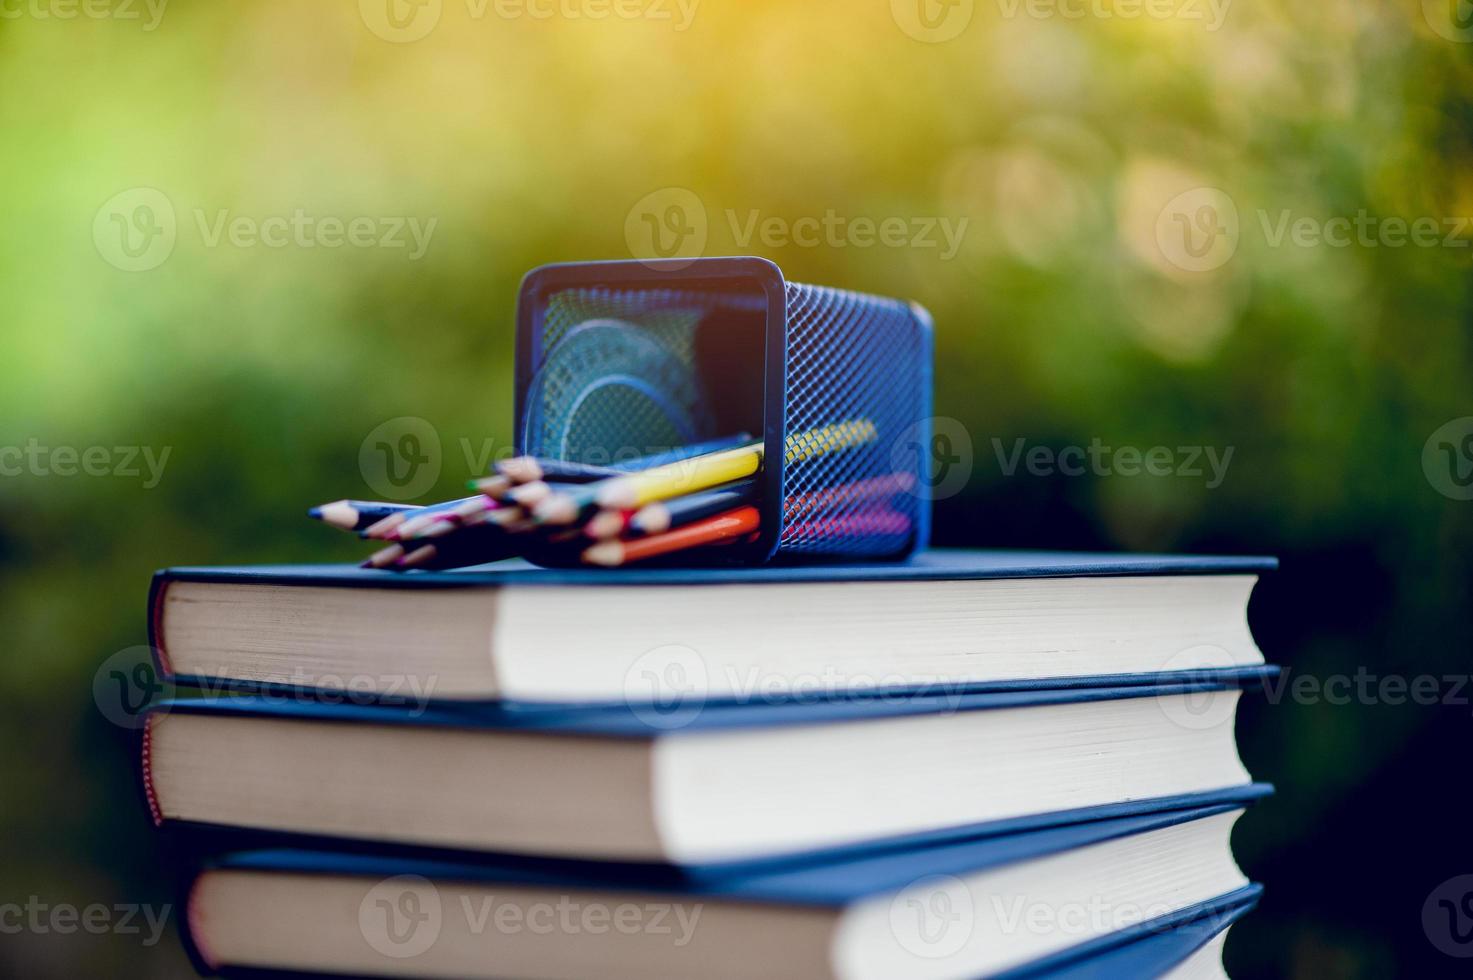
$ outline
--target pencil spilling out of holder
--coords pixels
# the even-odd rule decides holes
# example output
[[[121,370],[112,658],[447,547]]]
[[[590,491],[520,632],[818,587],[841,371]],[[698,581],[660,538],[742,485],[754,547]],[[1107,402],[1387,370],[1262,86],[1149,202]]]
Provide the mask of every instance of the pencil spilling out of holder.
[[[700,551],[702,562],[753,564],[770,561],[903,559],[925,544],[929,530],[929,499],[924,495],[930,440],[932,349],[930,318],[917,304],[786,281],[777,265],[758,258],[740,257],[687,260],[571,263],[539,267],[524,279],[519,300],[516,363],[516,428],[519,453],[548,459],[607,465],[746,432],[763,444],[763,462],[757,477],[759,528],[750,540]]]

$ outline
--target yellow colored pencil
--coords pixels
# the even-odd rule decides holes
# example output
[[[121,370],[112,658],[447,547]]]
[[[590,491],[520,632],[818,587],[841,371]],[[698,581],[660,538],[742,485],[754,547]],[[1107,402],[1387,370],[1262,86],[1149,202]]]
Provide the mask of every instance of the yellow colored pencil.
[[[709,489],[752,476],[761,466],[764,449],[763,442],[754,442],[743,446],[682,460],[590,484],[571,492],[554,494],[535,506],[533,513],[538,523],[569,524],[596,508],[615,510],[637,509],[651,503]],[[785,440],[785,454],[789,463],[874,441],[878,435],[877,427],[868,418],[859,418],[791,435]]]

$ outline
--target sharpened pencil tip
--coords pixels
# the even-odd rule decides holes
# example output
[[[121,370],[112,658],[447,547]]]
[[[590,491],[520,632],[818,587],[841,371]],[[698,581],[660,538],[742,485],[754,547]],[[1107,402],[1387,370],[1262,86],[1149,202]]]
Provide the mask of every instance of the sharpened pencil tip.
[[[585,563],[608,567],[615,567],[623,563],[623,548],[620,543],[610,541],[594,545],[583,552],[582,558]]]
[[[402,545],[395,544],[379,550],[372,555],[364,562],[363,567],[380,569],[388,567],[404,555],[405,551]]]
[[[503,527],[507,525],[520,520],[526,515],[521,507],[514,506],[488,512],[485,520],[489,523]]]
[[[340,529],[347,530],[355,528],[360,517],[358,509],[350,502],[346,500],[341,500],[311,508],[308,514],[327,524]]]
[[[310,518],[320,520],[322,519],[322,507],[313,507],[309,509],[307,513]]]
[[[549,497],[552,492],[551,488],[547,483],[540,481],[533,481],[520,484],[509,491],[506,498],[523,507],[532,506]]]
[[[596,540],[600,540],[612,537],[620,533],[624,528],[625,524],[624,513],[615,511],[601,511],[589,519],[584,529],[586,536]]]
[[[499,500],[503,498],[511,486],[511,480],[502,475],[493,476],[475,479],[468,482],[469,487],[480,492],[493,500]]]
[[[535,458],[524,456],[498,462],[495,466],[497,473],[517,484],[522,484],[542,480],[543,472],[541,465]]]
[[[624,480],[612,480],[605,483],[597,492],[595,501],[598,506],[605,509],[616,510],[632,509],[636,503],[634,486],[629,482]]]
[[[563,494],[555,494],[541,502],[534,508],[532,516],[536,522],[546,524],[567,524],[576,519],[578,511],[576,503],[569,497]]]

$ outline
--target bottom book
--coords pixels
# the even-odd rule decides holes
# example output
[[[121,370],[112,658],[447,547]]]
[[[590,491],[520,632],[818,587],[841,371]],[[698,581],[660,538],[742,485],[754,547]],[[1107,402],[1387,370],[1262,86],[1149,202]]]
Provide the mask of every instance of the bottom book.
[[[584,977],[878,978],[1171,976],[1177,978],[1221,977],[1221,935],[1259,896],[1232,859],[1229,837],[1243,804],[1230,802],[856,855],[844,860],[752,868],[723,875],[682,877],[615,866],[521,859],[460,861],[431,856],[280,849],[227,856],[202,870],[191,884],[187,902],[187,939],[202,970],[229,973],[279,972],[390,976],[567,978]]]

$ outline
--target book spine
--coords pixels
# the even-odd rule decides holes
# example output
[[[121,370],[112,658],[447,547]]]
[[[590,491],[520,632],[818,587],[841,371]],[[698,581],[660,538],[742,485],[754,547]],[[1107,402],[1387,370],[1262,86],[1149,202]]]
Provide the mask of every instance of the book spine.
[[[146,802],[155,826],[160,827],[164,821],[153,780],[152,767],[152,728],[155,718],[151,714],[145,720],[142,730],[140,756],[140,774]]]
[[[199,895],[198,883],[204,872],[202,872],[195,875],[188,884],[184,904],[184,917],[181,926],[182,940],[187,953],[200,974],[205,975],[219,975],[221,965],[205,943],[200,917],[202,913]]]
[[[173,680],[173,671],[164,645],[163,630],[163,620],[165,597],[171,579],[166,572],[158,572],[152,579],[149,592],[148,639],[156,672],[160,678]]]

